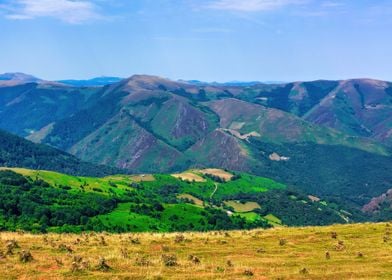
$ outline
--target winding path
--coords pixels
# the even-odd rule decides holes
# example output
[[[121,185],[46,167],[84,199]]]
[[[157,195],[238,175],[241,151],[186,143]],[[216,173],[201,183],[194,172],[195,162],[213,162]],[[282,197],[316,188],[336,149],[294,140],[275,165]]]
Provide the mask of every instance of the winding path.
[[[214,194],[215,194],[218,189],[218,184],[217,183],[213,183],[215,184],[215,188],[210,197],[211,200]]]

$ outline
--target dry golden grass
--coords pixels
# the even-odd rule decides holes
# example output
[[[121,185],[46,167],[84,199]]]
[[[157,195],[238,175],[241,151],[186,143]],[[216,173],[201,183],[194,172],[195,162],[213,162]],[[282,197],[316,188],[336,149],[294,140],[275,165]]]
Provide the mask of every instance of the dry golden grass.
[[[153,175],[147,174],[145,175],[133,175],[129,177],[134,181],[138,182],[147,181],[155,181],[155,179]]]
[[[172,174],[172,176],[179,179],[192,181],[199,182],[206,182],[206,179],[194,173],[190,172],[184,172],[182,173],[176,174]]]
[[[183,198],[188,199],[194,202],[195,204],[195,205],[199,206],[203,206],[203,201],[196,197],[192,195],[188,194],[181,194],[177,196],[179,198]]]
[[[203,174],[208,174],[213,175],[225,180],[226,181],[230,181],[234,175],[221,169],[210,168],[206,169],[199,170],[197,171]]]
[[[391,226],[387,227],[385,223],[375,224],[341,225],[322,227],[292,228],[278,228],[267,230],[174,234],[84,234],[80,235],[68,234],[35,235],[24,233],[0,233],[0,250],[5,253],[8,240],[15,240],[20,248],[13,249],[13,254],[0,259],[0,279],[218,279],[392,279],[392,241],[383,239],[391,233]],[[19,254],[22,250],[31,252],[33,261],[21,262]],[[331,232],[336,232],[336,236],[332,236]]]

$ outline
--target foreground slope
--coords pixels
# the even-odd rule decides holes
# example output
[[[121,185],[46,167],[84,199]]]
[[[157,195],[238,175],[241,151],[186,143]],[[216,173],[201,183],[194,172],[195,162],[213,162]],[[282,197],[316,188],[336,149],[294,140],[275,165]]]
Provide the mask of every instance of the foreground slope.
[[[124,234],[118,235],[93,233],[77,235],[61,235],[51,234],[38,236],[25,233],[0,233],[0,248],[4,250],[6,246],[12,248],[13,255],[0,257],[0,269],[4,279],[117,279],[293,279],[392,279],[392,255],[391,224],[379,224],[360,224],[299,228],[280,228],[265,230],[172,234]],[[19,248],[14,248],[8,244],[17,244]],[[22,257],[18,256],[24,250]],[[25,251],[30,252],[32,258]]]

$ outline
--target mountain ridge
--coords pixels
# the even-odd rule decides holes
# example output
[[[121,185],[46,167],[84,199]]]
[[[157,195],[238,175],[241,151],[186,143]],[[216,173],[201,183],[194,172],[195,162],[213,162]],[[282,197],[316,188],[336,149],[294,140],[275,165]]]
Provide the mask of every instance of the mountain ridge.
[[[0,89],[0,127],[41,143],[47,144],[75,155],[85,161],[124,168],[133,173],[179,172],[188,168],[199,167],[214,167],[247,172],[282,181],[293,187],[319,195],[330,196],[337,201],[341,199],[360,208],[372,199],[385,193],[392,184],[391,155],[389,119],[392,114],[391,83],[367,79],[336,81],[297,82],[284,84],[243,86],[197,85],[149,75],[134,75],[117,83],[99,87],[75,87],[47,86],[27,84]],[[373,133],[363,134],[361,126],[372,129]],[[341,198],[333,196],[335,191],[341,194]],[[378,170],[377,163],[382,164],[383,169]]]

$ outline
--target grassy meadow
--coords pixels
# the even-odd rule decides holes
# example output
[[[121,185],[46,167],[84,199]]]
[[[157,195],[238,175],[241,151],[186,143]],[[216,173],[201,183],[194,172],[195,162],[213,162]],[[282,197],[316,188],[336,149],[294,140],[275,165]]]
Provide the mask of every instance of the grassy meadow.
[[[198,233],[194,232],[162,234],[155,233],[121,234],[96,233],[35,235],[28,233],[14,233],[4,232],[0,233],[0,263],[1,279],[392,279],[392,244],[391,235],[392,227],[389,223],[336,225],[320,227],[293,228],[281,227],[265,230],[237,231]]]

